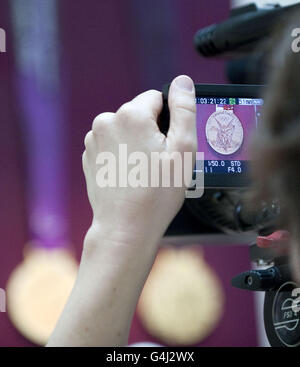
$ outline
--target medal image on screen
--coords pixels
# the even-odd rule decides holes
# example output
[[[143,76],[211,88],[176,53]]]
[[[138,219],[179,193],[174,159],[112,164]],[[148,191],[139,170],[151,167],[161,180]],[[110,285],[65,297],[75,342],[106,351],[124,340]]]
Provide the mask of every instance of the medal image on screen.
[[[206,126],[206,139],[209,144],[216,152],[224,155],[228,155],[236,152],[240,147],[243,142],[243,128],[241,122],[231,109],[227,108],[228,109],[221,109],[211,114],[207,121]]]
[[[196,97],[197,109],[197,121],[198,151],[204,153],[204,173],[209,174],[241,174],[246,173],[249,167],[250,155],[249,151],[251,138],[258,126],[261,116],[263,104],[263,100],[258,98],[200,97]]]

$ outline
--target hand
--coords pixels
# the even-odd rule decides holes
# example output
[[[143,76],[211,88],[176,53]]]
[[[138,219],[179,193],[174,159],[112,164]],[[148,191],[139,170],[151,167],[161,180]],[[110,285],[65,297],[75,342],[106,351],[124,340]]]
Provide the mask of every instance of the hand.
[[[118,160],[119,144],[127,144],[128,154],[132,152],[143,152],[148,158],[152,152],[196,152],[197,144],[195,117],[195,95],[193,83],[190,78],[182,76],[173,81],[169,94],[169,105],[171,116],[169,131],[166,138],[158,129],[157,118],[162,108],[162,97],[160,92],[150,91],[142,94],[123,106],[115,113],[103,113],[94,120],[92,131],[88,133],[85,140],[86,150],[83,155],[83,163],[89,198],[94,214],[93,223],[86,236],[79,272],[74,288],[57,325],[49,341],[47,346],[123,346],[127,344],[131,322],[138,298],[151,268],[156,254],[158,241],[184,201],[185,187],[130,187],[98,187],[97,182],[99,168],[96,162],[101,152],[110,151]],[[189,174],[192,178],[193,165],[191,161]],[[169,159],[165,157],[162,162]]]
[[[128,156],[133,152],[144,152],[149,159],[151,152],[183,153],[192,152],[194,157],[197,147],[195,94],[194,85],[191,79],[185,76],[179,76],[172,82],[169,93],[170,127],[167,136],[161,133],[157,124],[157,119],[162,109],[162,93],[153,90],[143,93],[124,105],[115,113],[103,113],[96,117],[93,123],[92,130],[86,135],[85,142],[86,149],[83,155],[83,167],[86,179],[88,194],[94,217],[92,229],[97,228],[105,238],[115,242],[129,242],[135,239],[156,241],[162,236],[167,227],[182,205],[185,195],[186,186],[179,187],[119,187],[117,174],[116,188],[108,187],[100,188],[97,184],[97,177],[100,167],[96,162],[100,152],[112,152],[119,165],[126,165],[126,161],[119,163],[119,144],[127,144]],[[188,174],[191,180],[193,165],[191,161]],[[160,161],[162,165],[171,158],[167,156]],[[128,166],[128,173],[132,166]],[[171,175],[174,179],[174,170]]]

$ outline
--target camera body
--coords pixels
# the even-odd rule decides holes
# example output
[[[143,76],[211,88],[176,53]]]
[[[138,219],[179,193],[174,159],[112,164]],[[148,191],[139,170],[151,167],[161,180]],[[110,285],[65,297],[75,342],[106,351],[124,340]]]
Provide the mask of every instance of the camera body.
[[[196,93],[198,150],[204,153],[204,181],[205,195],[199,199],[188,199],[179,215],[181,223],[189,211],[199,223],[206,225],[206,230],[210,225],[212,231],[229,234],[250,231],[262,234],[270,234],[276,229],[281,206],[275,200],[271,203],[262,203],[260,207],[255,210],[251,209],[249,204],[244,197],[251,183],[250,170],[251,163],[249,147],[251,136],[259,126],[261,119],[263,104],[264,85],[218,85],[196,84],[195,89]],[[263,270],[251,270],[238,275],[232,281],[233,286],[244,289],[265,292],[264,313],[264,320],[266,332],[271,346],[300,346],[300,308],[297,303],[300,290],[296,283],[292,281],[287,257],[276,258],[270,249],[262,250],[255,245],[250,246],[251,251],[250,255],[253,261],[264,260],[269,267]],[[169,84],[163,88],[164,107],[160,120],[160,129],[167,135],[169,124],[168,96]],[[172,230],[172,223],[166,235]],[[204,227],[199,226],[199,233]]]
[[[248,207],[244,197],[251,183],[250,167],[251,169],[250,148],[251,136],[259,126],[261,118],[263,105],[264,85],[245,85],[195,84],[197,114],[196,118],[198,145],[198,151],[204,154],[204,181],[204,195],[198,199],[186,199],[184,206],[167,231],[166,235],[194,235],[206,233],[226,233],[233,234],[237,232],[254,231],[269,231],[280,212],[277,203],[264,204],[256,210]],[[159,125],[162,132],[167,135],[170,117],[168,103],[169,83],[163,87],[163,110],[159,120]]]
[[[213,24],[199,30],[194,37],[194,44],[197,51],[204,57],[214,57],[220,55],[230,56],[227,65],[227,76],[232,83],[246,83],[255,84],[264,83],[268,70],[269,49],[261,46],[279,25],[300,9],[300,3],[283,7],[277,4],[262,8],[258,8],[255,3],[233,9],[228,19],[219,24]],[[214,228],[226,233],[252,230],[257,233],[268,235],[278,228],[278,220],[280,213],[280,207],[276,199],[271,203],[261,203],[261,208],[253,212],[242,198],[251,183],[249,174],[250,162],[248,154],[242,160],[235,157],[228,157],[233,169],[221,172],[215,169],[220,166],[227,167],[222,158],[213,160],[212,169],[205,173],[205,197],[187,203],[195,214],[213,224]],[[300,347],[300,289],[292,279],[289,264],[287,257],[279,257],[269,248],[261,249],[254,243],[250,248],[250,254],[251,260],[268,268],[261,270],[251,270],[238,275],[232,281],[233,286],[244,289],[265,292],[264,311],[264,320],[266,333],[271,346]],[[234,84],[230,86],[196,86],[197,97],[208,96],[214,98],[218,97],[241,98],[260,98],[264,93],[264,86]],[[167,86],[164,90],[164,98],[167,99]],[[244,139],[237,139],[242,142],[239,151],[245,143]],[[166,105],[164,113],[168,113]]]

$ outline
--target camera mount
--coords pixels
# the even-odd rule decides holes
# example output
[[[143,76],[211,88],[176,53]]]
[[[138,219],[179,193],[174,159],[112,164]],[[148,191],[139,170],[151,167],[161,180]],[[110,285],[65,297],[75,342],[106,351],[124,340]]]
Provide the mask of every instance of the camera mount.
[[[261,264],[270,266],[260,270],[251,270],[242,273],[233,278],[231,283],[233,286],[244,290],[265,292],[264,305],[264,324],[268,340],[272,347],[300,347],[300,296],[300,287],[292,280],[290,268],[287,256],[276,257],[275,251],[270,248],[258,248],[256,243],[250,246],[250,256],[252,261]]]

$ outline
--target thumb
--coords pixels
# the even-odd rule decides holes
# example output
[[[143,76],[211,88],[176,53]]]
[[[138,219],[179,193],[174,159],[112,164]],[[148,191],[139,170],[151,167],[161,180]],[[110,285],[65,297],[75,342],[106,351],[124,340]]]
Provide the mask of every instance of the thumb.
[[[170,115],[170,127],[167,136],[167,141],[171,151],[196,151],[197,147],[196,118],[196,111],[195,90],[193,80],[184,74],[174,79],[170,86],[168,100]]]

